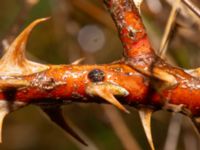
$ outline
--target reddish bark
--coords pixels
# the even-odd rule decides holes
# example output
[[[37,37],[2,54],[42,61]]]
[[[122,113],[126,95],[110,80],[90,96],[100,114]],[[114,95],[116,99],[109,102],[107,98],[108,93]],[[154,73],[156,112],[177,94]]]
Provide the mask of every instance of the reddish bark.
[[[196,75],[187,73],[182,69],[173,67],[157,56],[151,46],[146,33],[145,28],[143,24],[137,9],[132,1],[133,0],[104,0],[104,4],[105,3],[115,22],[118,29],[120,38],[122,42],[124,48],[125,60],[125,64],[127,64],[139,72],[150,77],[156,78],[158,83],[157,89],[161,88],[162,85],[166,86],[164,89],[160,90],[150,90],[150,92],[153,97],[147,96],[149,99],[148,103],[154,105],[159,103],[160,104],[169,105],[167,104],[183,105],[191,111],[195,115],[199,115],[199,106],[197,106],[199,102],[199,81],[198,74]],[[153,87],[156,86],[151,84],[151,88]],[[167,86],[165,84],[169,84]]]
[[[140,107],[149,107],[155,110],[164,108],[194,116],[200,117],[200,76],[199,69],[191,70],[189,74],[182,69],[171,66],[155,54],[148,39],[144,26],[137,10],[132,0],[103,0],[116,23],[124,49],[124,60],[114,64],[96,65],[43,65],[31,62],[25,59],[24,54],[25,45],[30,32],[34,26],[45,19],[37,20],[34,22],[19,35],[10,47],[8,51],[0,61],[0,88],[1,86],[0,96],[1,102],[23,102],[23,106],[32,103],[41,106],[49,106],[53,107],[72,102],[81,102],[88,103],[95,102],[99,103],[106,102],[110,102],[122,110],[127,111],[113,96],[118,96],[120,102],[131,106]],[[60,123],[55,117],[50,116],[55,122]],[[96,96],[102,98],[97,100]],[[58,112],[56,108],[54,112]],[[8,113],[7,111],[4,115]]]
[[[70,101],[87,102],[104,102],[93,98],[94,95],[88,94],[86,91],[87,86],[91,83],[99,84],[110,83],[118,85],[128,91],[128,95],[120,98],[121,103],[136,106],[141,105],[158,109],[164,107],[171,109],[175,109],[171,105],[183,106],[189,110],[194,115],[200,116],[200,100],[200,88],[199,90],[200,81],[198,77],[198,72],[194,77],[194,73],[187,73],[182,69],[173,67],[168,64],[157,56],[152,49],[142,22],[136,8],[131,0],[106,0],[104,1],[115,21],[118,28],[120,37],[124,46],[125,60],[115,64],[95,65],[57,65],[59,66],[49,65],[33,64],[32,62],[25,60],[23,52],[24,46],[31,30],[37,24],[45,19],[36,21],[29,26],[16,40],[13,45],[11,45],[10,50],[1,61],[1,66],[3,69],[0,82],[3,90],[0,94],[0,99],[7,100],[8,95],[6,91],[15,88],[12,101],[19,101],[29,103],[41,103],[53,101],[54,102],[66,102]],[[103,79],[99,81],[94,81],[87,76],[93,69],[98,69],[102,71],[104,75]],[[9,62],[15,63],[17,69],[20,73],[17,72],[17,77],[13,71],[9,72]],[[12,58],[12,62],[8,60]]]
[[[41,99],[54,99],[56,103],[64,100],[68,101],[91,102],[103,102],[90,97],[86,92],[86,88],[90,83],[94,83],[91,78],[89,80],[88,74],[95,69],[101,70],[104,74],[104,79],[100,82],[95,82],[97,84],[104,83],[112,83],[123,87],[130,93],[125,99],[127,100],[122,100],[123,103],[132,105],[133,104],[141,104],[146,103],[145,97],[146,97],[148,89],[148,80],[144,75],[140,74],[128,66],[121,64],[112,64],[110,65],[95,65],[87,66],[89,65],[77,66],[73,65],[59,66],[50,66],[50,69],[31,75],[23,77],[22,76],[19,80],[27,81],[28,85],[23,88],[21,87],[16,91],[15,96],[15,100],[30,103],[36,103],[41,101]],[[6,98],[4,93],[0,93],[0,99],[4,99]]]
[[[178,74],[176,78],[178,82],[178,84],[172,87],[169,87],[160,93],[153,87],[155,86],[150,84],[151,80],[146,76],[145,76],[126,65],[122,64],[113,64],[109,65],[101,65],[103,66],[95,65],[88,66],[86,65],[80,66],[72,65],[54,66],[50,66],[50,69],[34,74],[26,76],[20,77],[11,78],[11,82],[26,81],[26,86],[21,86],[15,91],[14,100],[23,102],[28,103],[43,104],[47,105],[51,102],[62,104],[70,102],[83,102],[87,103],[94,102],[101,103],[105,101],[95,99],[91,96],[86,93],[86,89],[89,84],[93,82],[88,78],[88,74],[94,69],[99,69],[103,71],[105,75],[104,80],[100,82],[96,82],[96,84],[101,83],[113,83],[120,86],[124,88],[129,92],[128,96],[121,98],[121,102],[124,104],[136,106],[138,105],[149,106],[153,108],[158,109],[162,107],[167,104],[182,105],[182,104],[191,111],[193,115],[200,115],[200,100],[199,102],[200,95],[200,91],[198,88],[199,81],[194,77],[189,76],[185,77],[182,75]],[[4,100],[7,99],[7,92],[0,92],[0,99]],[[159,86],[158,89],[163,87]],[[156,82],[161,82],[157,80]]]

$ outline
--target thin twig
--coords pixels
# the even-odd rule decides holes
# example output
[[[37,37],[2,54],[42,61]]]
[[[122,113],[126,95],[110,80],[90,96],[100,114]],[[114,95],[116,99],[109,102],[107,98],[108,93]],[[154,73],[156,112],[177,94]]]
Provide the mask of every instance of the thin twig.
[[[105,11],[93,4],[90,1],[76,0],[75,1],[71,1],[71,2],[76,9],[78,9],[82,11],[86,14],[90,16],[90,17],[94,19],[98,22],[99,22],[107,27],[111,29],[116,29],[115,25],[114,24],[111,19]]]
[[[164,57],[168,46],[170,34],[172,30],[173,26],[174,28],[175,21],[177,14],[177,9],[181,1],[182,0],[177,0],[175,1],[170,13],[165,29],[161,42],[160,49],[159,47],[158,55],[162,57],[162,58]]]
[[[169,124],[168,132],[165,145],[164,148],[164,150],[176,150],[177,148],[178,141],[180,133],[181,127],[182,116],[180,115],[176,115],[178,114],[173,113],[171,118],[170,125]]]
[[[199,17],[200,17],[200,9],[193,4],[190,0],[182,0],[185,5],[188,6],[189,9],[193,12]]]

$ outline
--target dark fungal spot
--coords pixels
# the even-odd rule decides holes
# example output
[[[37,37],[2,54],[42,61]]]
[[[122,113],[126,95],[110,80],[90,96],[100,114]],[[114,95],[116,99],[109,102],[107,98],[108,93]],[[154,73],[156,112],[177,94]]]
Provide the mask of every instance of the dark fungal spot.
[[[136,34],[136,33],[131,30],[130,30],[128,34],[130,36],[128,37],[134,38]]]
[[[88,75],[88,78],[93,82],[100,82],[104,80],[105,76],[104,72],[102,70],[98,69],[94,69],[90,71]]]

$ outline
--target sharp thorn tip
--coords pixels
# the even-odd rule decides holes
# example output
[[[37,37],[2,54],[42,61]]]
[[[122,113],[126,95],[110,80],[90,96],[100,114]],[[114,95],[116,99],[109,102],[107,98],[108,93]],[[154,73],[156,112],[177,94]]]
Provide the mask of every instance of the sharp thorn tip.
[[[147,108],[140,108],[139,113],[142,123],[147,139],[150,146],[152,150],[155,150],[154,143],[153,145],[153,140],[151,130],[151,119],[153,111],[153,109]]]

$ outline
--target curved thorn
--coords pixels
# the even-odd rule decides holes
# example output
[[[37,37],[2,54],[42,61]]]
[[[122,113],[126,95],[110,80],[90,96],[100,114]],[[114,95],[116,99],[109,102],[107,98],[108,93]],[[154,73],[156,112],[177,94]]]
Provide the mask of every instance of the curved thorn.
[[[82,144],[86,146],[88,146],[88,144],[73,130],[69,125],[64,118],[62,111],[60,107],[51,107],[49,108],[42,108],[42,109],[53,122],[60,127],[69,134]]]
[[[41,18],[43,19],[38,19],[31,23],[28,27],[24,29],[20,35],[14,40],[0,61],[0,75],[21,75],[21,74],[25,75],[33,73],[35,71],[39,71],[44,70],[48,68],[46,65],[38,64],[27,60],[25,56],[25,53],[27,41],[30,34],[33,28],[38,24],[50,18]]]
[[[118,108],[123,111],[127,113],[131,113],[117,100],[109,90],[102,90],[96,89],[96,92],[98,96],[104,99]]]
[[[3,123],[5,116],[9,113],[5,111],[4,111],[0,111],[0,143],[2,143],[2,133]]]
[[[4,119],[9,112],[9,109],[7,107],[7,102],[2,100],[0,101],[2,101],[0,105],[0,144],[2,141],[2,131],[3,123]]]
[[[21,61],[25,61],[22,59],[25,59],[24,55],[25,49],[26,43],[27,45],[27,40],[31,32],[36,25],[40,23],[49,19],[50,18],[40,18],[42,19],[38,19],[32,22],[28,27],[24,29],[22,33],[15,39],[9,47],[6,53],[2,59],[4,59],[4,57],[12,59],[21,59]],[[18,63],[20,63],[19,61]]]
[[[170,85],[176,85],[177,83],[177,79],[171,74],[159,68],[154,68],[153,71],[153,76],[161,80],[166,82]]]
[[[139,113],[142,123],[144,129],[148,142],[149,143],[152,150],[156,150],[155,149],[153,142],[151,130],[151,118],[153,110],[149,108],[140,108],[139,111]]]
[[[113,96],[116,95],[122,96],[126,96],[128,95],[128,91],[120,86],[109,83],[105,83],[101,82],[103,83],[92,83],[88,85],[86,89],[86,93],[92,96],[98,96],[104,99],[108,102],[112,104],[121,110],[127,113],[131,113]]]

